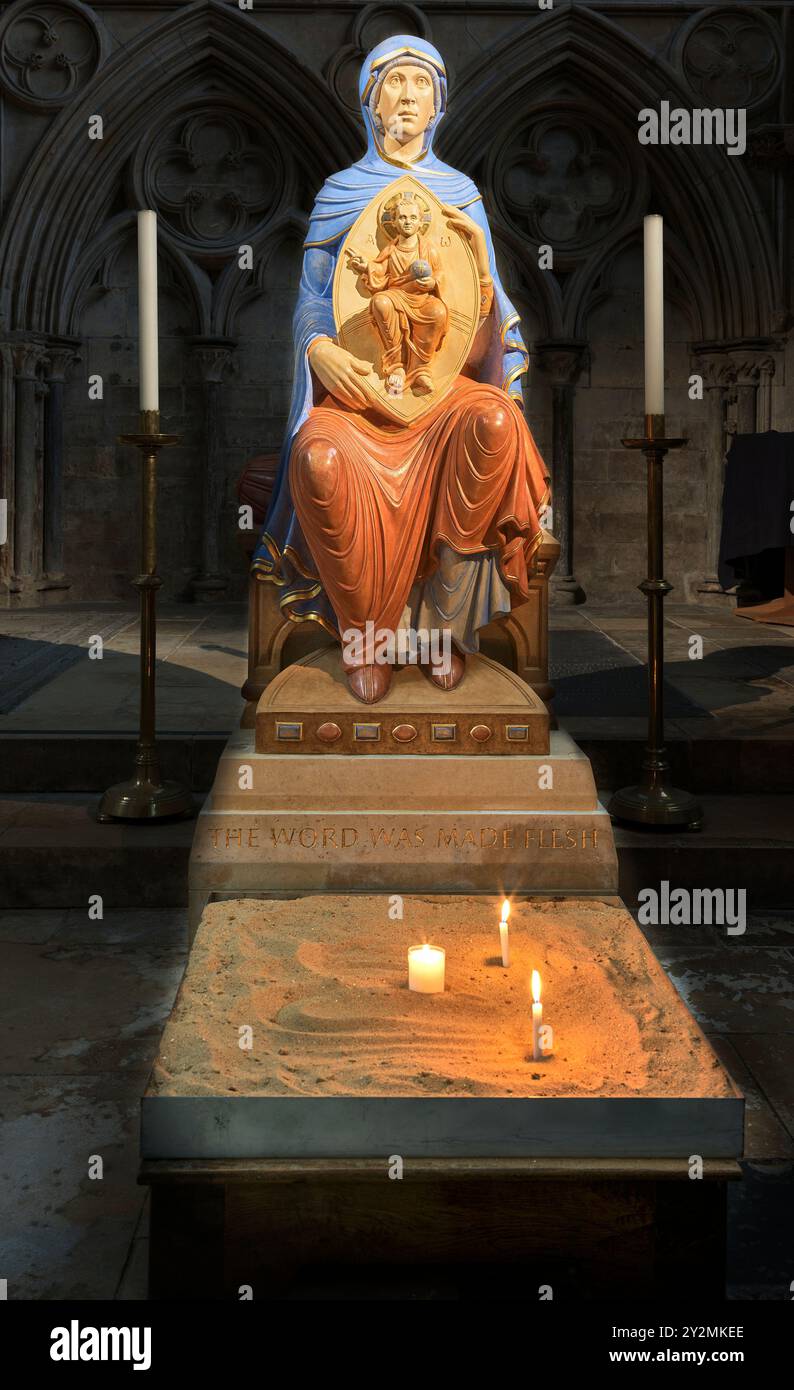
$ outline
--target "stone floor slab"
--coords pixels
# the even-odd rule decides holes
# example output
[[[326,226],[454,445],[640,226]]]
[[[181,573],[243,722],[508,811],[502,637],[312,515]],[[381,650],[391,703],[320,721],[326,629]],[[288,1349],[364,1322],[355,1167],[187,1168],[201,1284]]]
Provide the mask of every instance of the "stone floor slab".
[[[187,911],[182,909],[110,910],[103,915],[102,919],[90,918],[87,912],[70,908],[56,932],[58,942],[88,945],[121,945],[156,949],[174,947],[181,951],[187,951]]]
[[[709,1041],[720,1060],[745,1098],[745,1158],[750,1161],[768,1163],[794,1160],[794,1138],[781,1121],[765,1093],[748,1067],[741,1053],[747,1038],[709,1034]]]
[[[36,944],[48,941],[65,925],[69,910],[61,908],[44,908],[41,909],[0,910],[0,942],[10,942]]]
[[[136,1090],[111,1074],[76,1077],[4,1077],[0,1083],[0,1106],[3,1122],[3,1142],[0,1169],[0,1270],[8,1282],[8,1299],[112,1299],[115,1295],[144,1203],[144,1194],[136,1184],[137,1163],[138,1101]],[[102,1159],[103,1178],[89,1179],[89,1161],[94,1155]]]
[[[683,955],[667,954],[659,956],[671,979],[689,1008],[703,1021],[708,1033],[752,1034],[759,1033],[786,1033],[790,1047],[794,1040],[794,995],[791,990],[794,973],[794,952],[782,951],[738,951],[727,961],[723,952],[717,962],[712,952],[701,951]]]
[[[732,1040],[754,1078],[790,1135],[794,1136],[794,1029],[785,1033],[762,1033],[744,1034]]]
[[[4,967],[0,989],[0,1074],[27,1073],[40,1076],[117,1070],[144,1073],[169,1011],[167,1002],[176,991],[182,971],[183,951],[173,946],[139,949],[117,945],[89,945],[51,940],[42,944],[7,943],[3,950]]]

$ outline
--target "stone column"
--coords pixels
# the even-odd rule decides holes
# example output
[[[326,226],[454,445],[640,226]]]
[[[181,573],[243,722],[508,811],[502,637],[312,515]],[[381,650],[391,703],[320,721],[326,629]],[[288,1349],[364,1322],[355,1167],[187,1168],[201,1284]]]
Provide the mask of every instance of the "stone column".
[[[732,433],[743,434],[756,432],[758,384],[758,368],[752,363],[734,364],[732,375],[732,402],[733,406],[732,423]]]
[[[765,432],[772,429],[772,379],[775,373],[775,359],[770,355],[760,361],[758,369],[758,385],[756,397],[756,432]]]
[[[776,365],[770,340],[754,340],[747,343],[704,344],[697,350],[692,369],[704,378],[704,402],[708,411],[709,431],[709,457],[707,462],[705,508],[707,531],[707,559],[703,579],[697,586],[697,593],[725,594],[718,576],[718,569],[726,456],[734,434],[758,433],[771,429],[771,384]]]
[[[43,491],[44,509],[43,540],[43,587],[50,589],[66,589],[71,586],[64,573],[63,545],[64,533],[63,482],[64,456],[64,397],[66,373],[70,365],[78,356],[79,341],[75,339],[53,338],[48,341],[44,375],[47,391],[45,403]]]
[[[41,514],[42,492],[40,405],[42,390],[39,368],[46,354],[44,341],[33,337],[13,342],[15,381],[14,473],[15,477],[13,527],[14,537],[14,570],[10,587],[18,598],[27,599],[38,590],[42,563],[42,539]]]
[[[585,601],[585,594],[574,575],[574,410],[576,383],[588,359],[588,345],[580,340],[545,340],[536,344],[534,351],[539,369],[548,380],[552,391],[552,503],[553,533],[560,543],[560,558],[551,582],[551,592],[554,602],[563,605],[575,605]]]
[[[202,474],[202,547],[200,572],[191,580],[191,587],[198,600],[212,600],[227,588],[229,576],[221,570],[219,522],[224,499],[224,482],[222,448],[222,404],[221,395],[224,376],[232,366],[232,355],[235,349],[234,341],[223,338],[198,338],[191,339],[191,353],[202,386],[203,400],[204,442]]]

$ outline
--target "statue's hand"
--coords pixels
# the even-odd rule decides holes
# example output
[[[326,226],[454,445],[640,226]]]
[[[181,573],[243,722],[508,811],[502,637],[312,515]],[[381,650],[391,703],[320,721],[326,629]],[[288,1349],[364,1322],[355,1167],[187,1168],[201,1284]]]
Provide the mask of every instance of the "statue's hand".
[[[442,205],[442,209],[447,219],[448,225],[455,229],[469,241],[476,260],[479,275],[483,278],[487,277],[490,273],[487,244],[484,230],[465,212],[450,205]]]
[[[362,254],[351,247],[344,252],[348,258],[348,268],[358,273],[364,273],[367,269],[368,262]]]
[[[309,348],[309,359],[311,368],[328,391],[342,403],[355,409],[365,409],[369,403],[358,379],[371,371],[371,364],[358,358],[329,339],[318,339]]]

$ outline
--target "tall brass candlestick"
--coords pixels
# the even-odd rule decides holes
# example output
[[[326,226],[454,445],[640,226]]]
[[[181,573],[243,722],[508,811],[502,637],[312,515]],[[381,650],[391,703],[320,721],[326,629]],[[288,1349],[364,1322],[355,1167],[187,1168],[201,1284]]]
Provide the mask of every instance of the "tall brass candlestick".
[[[162,582],[156,572],[156,525],[157,457],[160,449],[177,444],[180,436],[159,433],[159,410],[141,410],[139,433],[119,436],[120,442],[133,444],[140,450],[142,467],[141,573],[133,583],[140,593],[140,722],[134,774],[130,780],[111,787],[103,795],[96,818],[103,823],[115,820],[147,820],[192,815],[194,807],[190,791],[175,782],[162,782],[155,733],[156,593]]]
[[[663,578],[663,461],[668,450],[683,447],[687,439],[666,437],[664,415],[647,414],[645,418],[645,437],[621,440],[625,447],[644,451],[647,461],[647,532],[648,576],[639,586],[648,599],[648,653],[649,687],[648,738],[640,784],[624,788],[614,794],[607,809],[614,819],[642,826],[668,827],[683,826],[691,830],[701,830],[703,813],[700,805],[691,794],[674,787],[670,780],[670,768],[664,741],[663,683],[664,661],[664,599],[673,587]]]

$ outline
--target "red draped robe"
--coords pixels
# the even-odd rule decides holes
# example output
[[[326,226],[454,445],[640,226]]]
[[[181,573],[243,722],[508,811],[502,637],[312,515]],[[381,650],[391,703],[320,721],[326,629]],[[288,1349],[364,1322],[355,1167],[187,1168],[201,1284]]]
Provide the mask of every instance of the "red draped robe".
[[[539,511],[548,497],[547,472],[520,408],[501,388],[460,376],[446,395],[413,425],[388,424],[373,411],[351,410],[316,388],[314,408],[296,435],[290,457],[290,485],[295,508],[321,580],[338,619],[339,633],[364,628],[368,619],[378,628],[398,630],[412,585],[428,578],[438,564],[438,548],[445,542],[461,557],[494,551],[513,606],[527,600],[535,553],[542,539]]]

